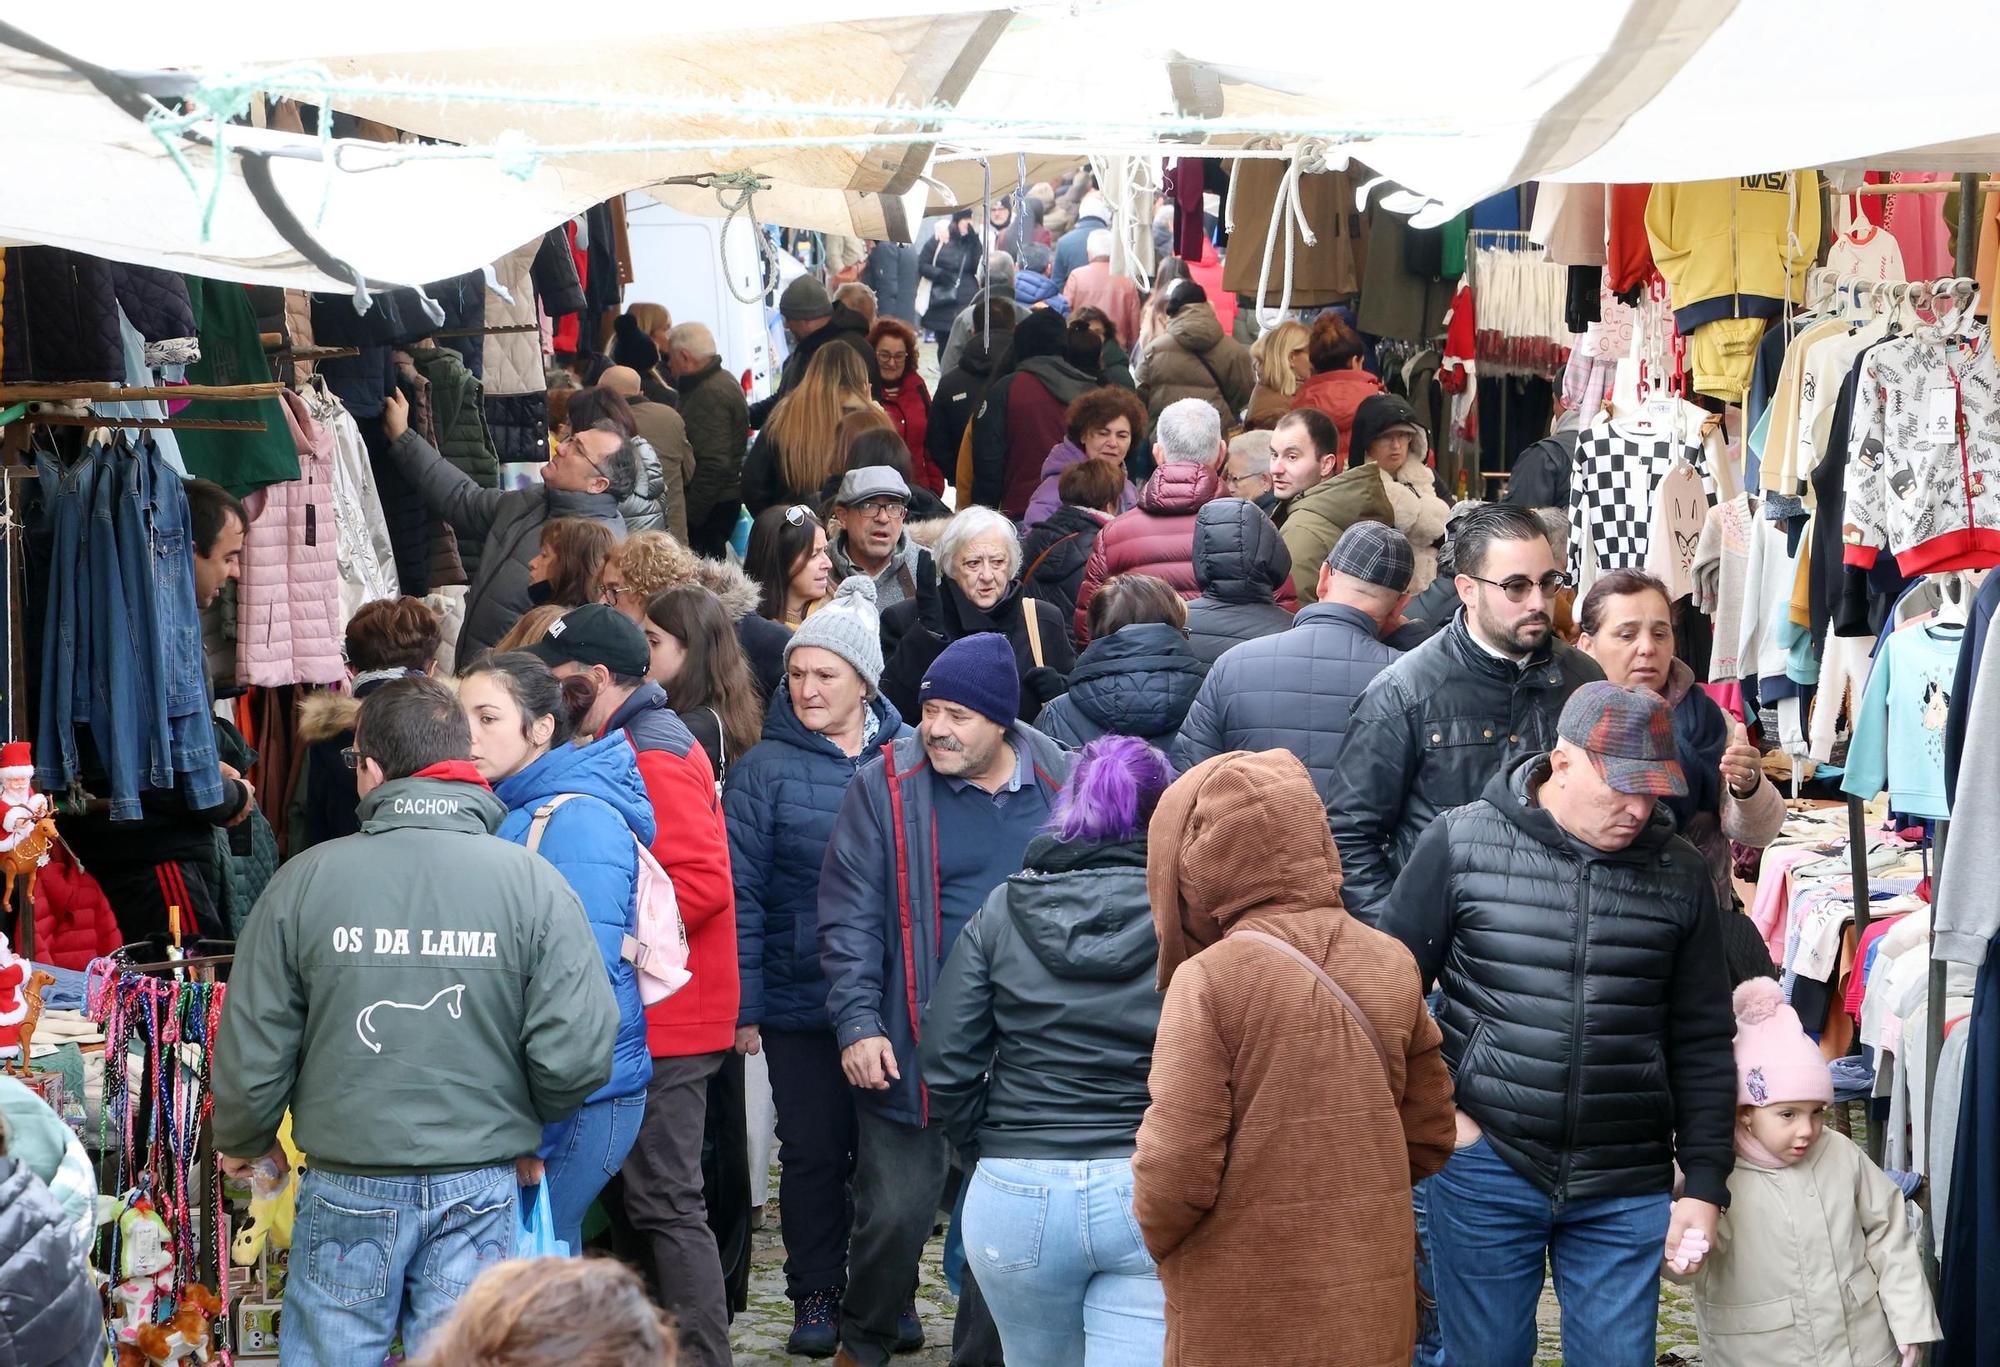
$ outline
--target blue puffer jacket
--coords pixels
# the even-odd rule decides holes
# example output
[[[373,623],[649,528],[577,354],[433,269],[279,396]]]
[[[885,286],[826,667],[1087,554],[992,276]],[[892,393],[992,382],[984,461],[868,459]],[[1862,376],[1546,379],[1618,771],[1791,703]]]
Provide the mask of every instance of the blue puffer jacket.
[[[1037,718],[1037,730],[1063,744],[1077,749],[1106,734],[1133,736],[1169,752],[1208,671],[1179,629],[1163,623],[1131,624],[1086,647],[1071,674],[1069,692],[1047,704]]]
[[[548,822],[538,852],[555,866],[583,902],[614,990],[619,1012],[611,1078],[585,1104],[643,1094],[652,1074],[644,1014],[633,967],[622,958],[622,938],[636,923],[637,854],[634,838],[650,846],[655,834],[655,815],[638,770],[635,753],[621,732],[583,746],[554,749],[493,789],[509,811],[496,834],[525,847],[536,809],[565,792],[583,795],[559,807]]]
[[[805,728],[793,710],[787,685],[781,683],[766,711],[762,740],[739,760],[726,779],[723,801],[736,897],[737,947],[741,976],[740,1022],[778,1030],[831,1030],[827,1009],[828,984],[820,965],[817,926],[819,883],[827,842],[849,784],[858,769],[879,755],[881,746],[909,733],[894,705],[879,695],[871,704],[880,728],[875,742],[854,757],[845,756],[830,740]]]

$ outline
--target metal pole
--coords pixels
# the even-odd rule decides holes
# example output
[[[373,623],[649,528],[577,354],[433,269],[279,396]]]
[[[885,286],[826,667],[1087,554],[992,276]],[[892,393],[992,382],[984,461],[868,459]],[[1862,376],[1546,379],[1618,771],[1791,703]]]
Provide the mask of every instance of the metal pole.
[[[1977,264],[1979,227],[1982,217],[1982,176],[1975,174],[1962,174],[1959,178],[1959,199],[1958,231],[1955,267],[1958,275],[1969,277],[1975,274]]]

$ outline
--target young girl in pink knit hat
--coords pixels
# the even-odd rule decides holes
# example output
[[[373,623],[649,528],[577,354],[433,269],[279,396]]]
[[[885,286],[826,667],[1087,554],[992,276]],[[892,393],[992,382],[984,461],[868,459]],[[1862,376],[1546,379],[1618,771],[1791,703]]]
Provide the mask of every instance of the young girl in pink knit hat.
[[[1845,1136],[1823,1130],[1824,1113],[1834,1098],[1828,1067],[1774,980],[1759,977],[1738,986],[1733,1001],[1737,1022],[1734,1049],[1739,1078],[1736,1166],[1729,1182],[1731,1204],[1720,1220],[1716,1247],[1700,1247],[1698,1234],[1669,1254],[1668,1275],[1693,1287],[1701,1346],[1706,1367],[1914,1367],[1921,1345],[1941,1336],[1900,1189]]]

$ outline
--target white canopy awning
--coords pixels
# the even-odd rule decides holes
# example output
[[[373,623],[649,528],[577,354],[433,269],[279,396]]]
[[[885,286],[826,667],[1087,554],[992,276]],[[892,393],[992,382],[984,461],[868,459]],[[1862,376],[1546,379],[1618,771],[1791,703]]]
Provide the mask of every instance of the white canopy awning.
[[[178,68],[233,92],[280,90],[429,138],[497,154],[351,143],[329,171],[312,140],[236,128],[230,145],[299,154],[269,163],[286,205],[332,255],[379,280],[429,280],[477,266],[592,202],[639,187],[685,211],[722,212],[698,177],[756,175],[761,220],[872,237],[905,237],[925,208],[977,200],[984,157],[996,192],[1013,189],[1025,155],[1032,178],[1088,154],[1282,153],[1311,136],[1331,163],[1349,156],[1451,211],[1524,180],[1680,181],[1841,163],[1893,169],[1989,170],[2000,166],[2000,88],[1932,71],[1921,53],[1856,42],[1880,17],[1874,0],[1435,0],[1417,10],[1311,7],[1273,0],[1062,0],[1007,7],[936,0],[764,0],[749,10],[637,7],[607,15],[602,26],[555,21],[544,4],[499,0],[471,11],[419,6],[368,28],[236,0],[214,0],[196,9],[135,11],[108,25],[94,6],[46,7],[10,21],[72,55],[120,70]],[[81,78],[0,47],[1,234],[240,279],[339,288],[259,212],[232,153],[206,237],[201,230],[213,152],[183,144],[194,188],[152,134]],[[1956,5],[1948,16],[1950,52],[2000,51],[2000,5]],[[950,108],[927,124],[896,111]]]

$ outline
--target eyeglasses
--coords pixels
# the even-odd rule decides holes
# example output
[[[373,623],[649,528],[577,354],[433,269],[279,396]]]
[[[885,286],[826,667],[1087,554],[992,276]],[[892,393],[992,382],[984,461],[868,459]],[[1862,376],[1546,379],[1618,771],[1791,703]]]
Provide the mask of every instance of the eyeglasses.
[[[811,510],[803,504],[794,504],[787,508],[784,515],[786,523],[795,528],[803,525],[812,515]]]
[[[1224,482],[1228,484],[1233,488],[1244,482],[1266,478],[1268,476],[1254,473],[1246,473],[1244,474],[1224,475]]]
[[[1539,589],[1545,598],[1551,598],[1564,589],[1572,587],[1574,582],[1567,573],[1553,571],[1536,580],[1523,575],[1511,576],[1503,581],[1495,581],[1467,573],[1466,577],[1500,589],[1510,602],[1519,603],[1524,602],[1531,590]]]
[[[888,363],[906,360],[909,354],[907,350],[899,349],[879,349],[874,353],[879,362]]]
[[[877,498],[846,506],[871,518],[893,520],[904,515],[907,511],[907,506],[903,501],[890,498]]]
[[[626,586],[619,584],[604,583],[599,586],[597,601],[602,604],[616,606],[618,602],[620,595],[627,591]]]
[[[584,461],[600,477],[609,478],[608,474],[601,464],[592,459],[581,445],[579,435],[573,435],[562,442],[558,448],[559,454],[570,454]]]
[[[351,771],[357,770],[361,761],[368,757],[356,747],[350,746],[340,750],[339,754],[345,768]]]

